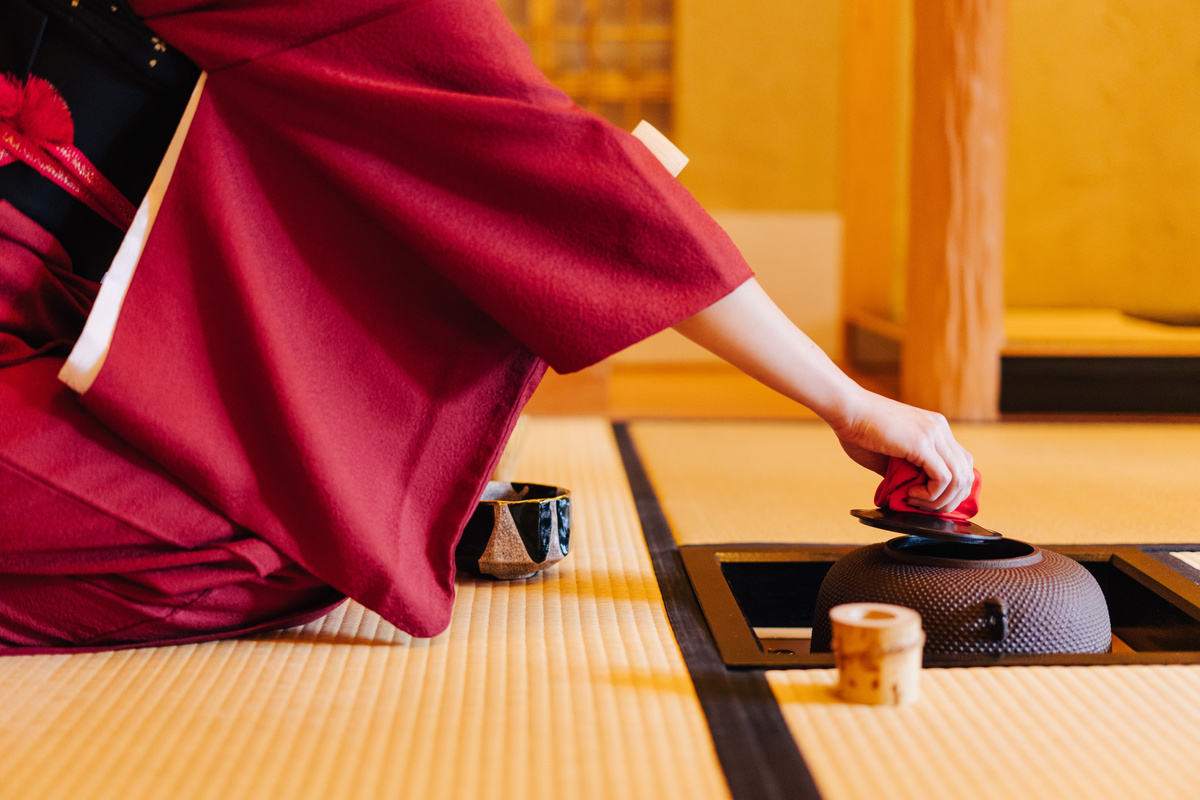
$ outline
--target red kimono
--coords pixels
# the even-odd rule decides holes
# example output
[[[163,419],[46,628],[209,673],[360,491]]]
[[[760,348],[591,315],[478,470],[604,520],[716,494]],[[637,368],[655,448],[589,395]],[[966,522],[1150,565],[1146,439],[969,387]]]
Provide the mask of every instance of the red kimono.
[[[233,3],[199,0],[132,0],[131,5],[160,36],[208,71],[207,84],[121,311],[110,350],[92,386],[78,399],[51,379],[63,352],[27,340],[28,353],[0,371],[0,487],[6,499],[5,527],[30,527],[26,551],[0,544],[0,573],[104,576],[127,590],[112,608],[154,583],[172,619],[226,590],[227,603],[183,627],[78,634],[39,630],[38,614],[59,602],[50,588],[40,605],[6,605],[10,590],[0,587],[0,618],[21,614],[29,637],[0,632],[9,644],[106,646],[220,635],[308,618],[347,594],[408,632],[425,637],[445,629],[454,597],[454,545],[520,411],[548,364],[565,373],[585,367],[710,305],[751,276],[731,242],[639,141],[579,109],[542,77],[492,0],[267,0]],[[72,329],[91,301],[54,262],[52,243],[19,244],[18,219],[0,237],[0,270],[23,258],[33,272],[11,297],[75,298],[60,327]],[[78,507],[112,520],[113,532],[71,536]],[[5,320],[4,335],[20,338],[19,326]],[[103,602],[90,632],[106,625]]]

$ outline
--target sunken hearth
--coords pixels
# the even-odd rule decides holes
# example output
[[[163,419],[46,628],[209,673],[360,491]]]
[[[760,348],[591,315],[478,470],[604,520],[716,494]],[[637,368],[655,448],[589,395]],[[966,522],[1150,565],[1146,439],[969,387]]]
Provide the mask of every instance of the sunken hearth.
[[[808,652],[817,596],[822,580],[837,559],[856,548],[849,546],[813,545],[693,545],[679,548],[685,567],[724,664],[730,667],[780,669],[833,667],[832,654]],[[974,655],[925,654],[925,666],[1140,664],[1157,663],[1200,663],[1200,574],[1169,553],[1200,550],[1200,545],[1129,545],[1125,546],[1042,546],[1080,562],[1096,579],[1103,591],[1112,625],[1113,645],[1109,654]]]

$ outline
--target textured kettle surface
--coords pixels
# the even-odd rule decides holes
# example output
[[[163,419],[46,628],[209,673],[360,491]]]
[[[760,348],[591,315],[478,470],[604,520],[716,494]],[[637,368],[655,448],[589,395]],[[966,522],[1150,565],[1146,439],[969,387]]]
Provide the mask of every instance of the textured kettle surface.
[[[926,639],[925,652],[934,653],[991,654],[1104,653],[1111,649],[1111,629],[1106,600],[1094,577],[1080,564],[1061,554],[1043,550],[1040,562],[1024,566],[990,569],[969,569],[901,563],[885,555],[883,542],[854,550],[834,563],[819,590],[814,617],[812,652],[828,652],[832,641],[828,609],[845,602],[884,602],[914,609],[922,615]],[[1003,638],[998,639],[993,600],[1003,600],[1004,612]]]

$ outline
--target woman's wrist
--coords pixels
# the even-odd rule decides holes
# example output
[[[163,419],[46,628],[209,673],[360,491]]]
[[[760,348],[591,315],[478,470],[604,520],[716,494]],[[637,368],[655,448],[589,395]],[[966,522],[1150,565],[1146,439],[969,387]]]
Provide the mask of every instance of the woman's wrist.
[[[816,399],[809,407],[840,436],[853,427],[854,421],[862,416],[862,409],[865,405],[867,391],[838,369],[823,397]]]

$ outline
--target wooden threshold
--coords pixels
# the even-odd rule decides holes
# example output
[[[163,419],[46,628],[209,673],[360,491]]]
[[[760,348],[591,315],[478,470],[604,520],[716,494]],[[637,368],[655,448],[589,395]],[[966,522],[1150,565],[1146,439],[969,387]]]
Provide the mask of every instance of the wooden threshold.
[[[1200,327],[1169,324],[1131,315],[1116,309],[1010,308],[1005,311],[1005,343],[1001,352],[1007,357],[1200,357]],[[845,323],[849,331],[898,344],[904,340],[904,325],[886,317],[866,312],[847,312]]]
[[[1004,414],[1200,414],[1200,327],[1169,324],[1126,314],[1116,309],[1007,309],[1005,316],[1006,342],[1001,352],[1000,410]],[[846,355],[858,369],[873,375],[898,374],[903,330],[897,324],[868,315],[847,316]]]
[[[1117,309],[1007,309],[1005,316],[1006,343],[1001,354],[1007,357],[1137,357],[1146,358],[1169,357],[1200,357],[1200,328],[1165,324],[1128,315]]]

